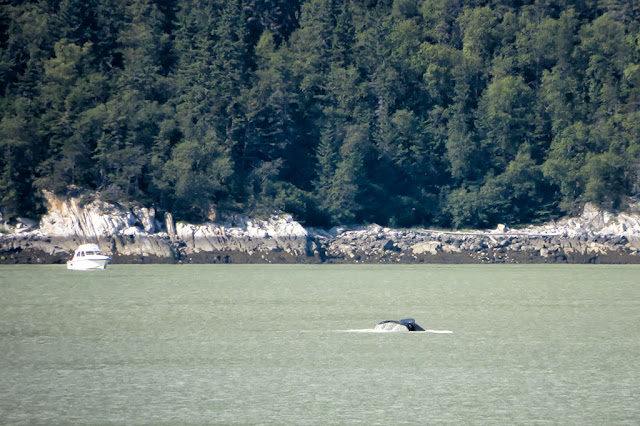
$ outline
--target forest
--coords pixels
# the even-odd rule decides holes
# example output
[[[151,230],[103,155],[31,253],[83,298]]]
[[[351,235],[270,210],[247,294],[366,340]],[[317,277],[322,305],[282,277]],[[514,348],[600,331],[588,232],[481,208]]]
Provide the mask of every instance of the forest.
[[[258,216],[287,211],[306,226],[369,223],[398,227],[420,226],[458,228],[538,223],[577,212],[587,201],[615,210],[640,194],[640,0],[5,0],[0,2],[0,203],[4,220],[43,213],[42,189],[64,194],[74,188],[92,189],[106,202],[139,202],[188,221],[210,221],[217,212],[238,212]]]

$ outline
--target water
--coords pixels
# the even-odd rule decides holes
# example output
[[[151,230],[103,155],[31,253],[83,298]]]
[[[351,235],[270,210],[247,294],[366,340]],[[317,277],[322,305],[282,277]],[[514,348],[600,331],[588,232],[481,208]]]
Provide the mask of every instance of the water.
[[[111,265],[106,271],[80,272],[53,266],[0,266],[0,423],[13,424],[456,424],[640,424],[640,344],[640,287],[638,266],[569,266],[427,265],[423,266],[167,265]],[[371,333],[378,321],[411,317],[429,332]]]

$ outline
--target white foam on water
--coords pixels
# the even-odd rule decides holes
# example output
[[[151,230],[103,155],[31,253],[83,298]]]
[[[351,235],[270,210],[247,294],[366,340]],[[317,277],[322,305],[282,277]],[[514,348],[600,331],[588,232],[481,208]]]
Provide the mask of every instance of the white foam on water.
[[[400,332],[404,332],[402,331],[409,332],[405,327],[401,327],[405,330],[385,329],[381,329],[377,328],[371,329],[358,329],[340,330],[336,330],[341,332],[356,333],[381,333]],[[453,334],[453,331],[447,330],[427,330],[423,331],[415,331],[410,333],[421,333],[442,334]]]
[[[384,323],[380,323],[375,326],[374,330],[381,332],[405,332],[409,331],[405,325],[400,324],[392,322],[388,322]]]

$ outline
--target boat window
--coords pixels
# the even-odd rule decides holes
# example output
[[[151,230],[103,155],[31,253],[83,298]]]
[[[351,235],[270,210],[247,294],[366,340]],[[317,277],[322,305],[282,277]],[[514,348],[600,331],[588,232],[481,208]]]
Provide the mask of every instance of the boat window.
[[[87,256],[92,255],[95,253],[91,251],[90,251],[86,252],[86,254]]]
[[[81,257],[84,256],[84,252],[80,252],[78,255]]]

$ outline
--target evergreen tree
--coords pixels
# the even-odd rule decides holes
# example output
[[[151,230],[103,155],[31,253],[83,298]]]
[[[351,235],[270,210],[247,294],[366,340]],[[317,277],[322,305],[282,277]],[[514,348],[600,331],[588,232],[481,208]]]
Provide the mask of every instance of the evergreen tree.
[[[47,146],[47,156],[39,165],[39,178],[35,181],[39,187],[65,193],[68,184],[89,187],[94,187],[93,165],[90,160],[96,142],[95,125],[100,126],[93,120],[97,117],[92,113],[92,109],[98,106],[99,100],[105,98],[106,82],[104,77],[92,69],[92,47],[90,43],[80,46],[64,39],[55,44],[55,56],[46,62],[40,98],[45,108],[39,130],[43,133]]]
[[[71,185],[99,189],[104,199],[148,202],[192,220],[208,218],[212,207],[265,214],[284,209],[309,224],[375,222],[386,225],[493,226],[496,222],[527,223],[578,211],[587,201],[616,208],[640,193],[640,61],[638,8],[623,0],[568,1],[452,0],[128,0],[36,0],[7,2],[0,9],[0,192],[5,218],[39,210],[38,188],[64,193]]]
[[[32,192],[33,164],[38,157],[38,137],[35,133],[32,118],[32,102],[24,98],[15,98],[11,107],[5,111],[0,122],[0,210],[5,221],[10,220],[16,216],[26,213],[34,213],[37,209]]]
[[[186,184],[176,191],[177,210],[204,215],[213,204],[228,196],[224,188],[229,186],[232,172],[236,171],[236,196],[241,200],[245,197],[244,188],[245,171],[229,165],[234,163],[241,167],[246,164],[246,145],[243,126],[244,116],[241,96],[246,86],[247,70],[246,21],[241,1],[218,5],[197,0],[192,2],[184,2],[177,14],[176,35],[175,45],[178,50],[177,67],[173,76],[176,87],[176,111],[182,139],[173,149],[172,158],[176,161],[184,163],[187,153],[204,153],[192,171],[197,175],[207,170],[213,171],[209,181],[211,188],[197,186],[202,189],[190,193]],[[178,177],[174,172],[181,169],[169,163],[165,173],[167,180],[174,181]],[[194,178],[184,177],[183,182],[192,182]],[[189,206],[197,200],[196,206]],[[205,195],[209,198],[198,200]]]
[[[488,156],[489,163],[497,173],[503,172],[507,166],[515,157],[521,145],[532,137],[533,131],[531,126],[533,122],[532,105],[533,100],[531,90],[524,82],[522,78],[509,76],[504,78],[495,80],[490,83],[480,100],[477,111],[478,115],[477,125],[482,141],[482,149]]]

